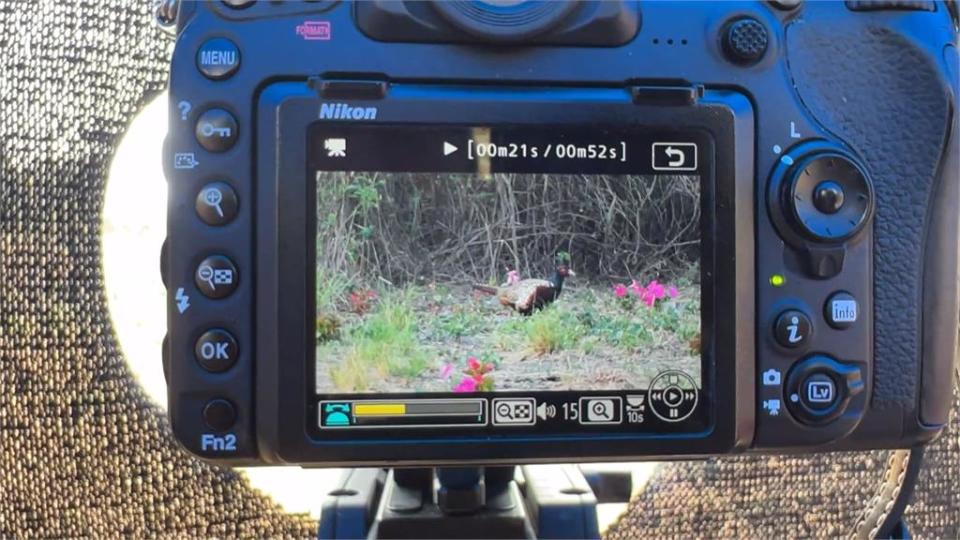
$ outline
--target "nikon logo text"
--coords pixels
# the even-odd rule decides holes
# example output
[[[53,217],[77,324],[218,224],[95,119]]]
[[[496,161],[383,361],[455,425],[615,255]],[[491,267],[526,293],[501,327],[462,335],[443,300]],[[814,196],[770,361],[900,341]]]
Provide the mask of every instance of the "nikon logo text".
[[[377,107],[352,107],[343,103],[325,103],[321,105],[319,116],[320,119],[347,120],[372,120],[376,119],[378,111]]]

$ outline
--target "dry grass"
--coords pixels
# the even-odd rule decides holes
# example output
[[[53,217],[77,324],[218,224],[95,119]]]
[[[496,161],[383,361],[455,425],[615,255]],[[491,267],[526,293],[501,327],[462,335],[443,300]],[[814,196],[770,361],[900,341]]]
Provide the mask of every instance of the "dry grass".
[[[333,276],[369,286],[386,282],[399,286],[411,283],[442,282],[497,282],[509,267],[526,276],[546,276],[558,252],[569,252],[572,268],[596,281],[624,280],[641,275],[658,275],[668,277],[689,267],[698,257],[700,207],[698,178],[689,176],[612,176],[495,174],[488,177],[458,174],[321,173],[318,177],[317,211],[318,215],[318,275]]]

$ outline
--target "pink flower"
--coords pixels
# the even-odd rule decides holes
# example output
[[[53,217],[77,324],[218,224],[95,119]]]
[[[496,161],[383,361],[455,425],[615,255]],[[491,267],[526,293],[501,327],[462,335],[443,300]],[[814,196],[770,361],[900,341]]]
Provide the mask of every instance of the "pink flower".
[[[469,370],[473,372],[479,372],[482,366],[480,362],[478,361],[476,357],[469,357],[467,362]]]
[[[673,298],[677,298],[679,294],[678,289],[674,286],[670,286],[667,290],[667,296],[672,299]]]
[[[645,292],[645,288],[640,285],[636,280],[632,280],[631,284],[628,287],[632,293],[638,297],[638,298],[642,297]]]
[[[642,300],[648,307],[652,308],[655,304],[657,299],[656,299],[655,295],[648,290],[643,294]]]
[[[507,285],[512,285],[520,281],[519,273],[515,270],[509,270],[507,273]]]
[[[617,298],[624,298],[627,294],[627,287],[622,284],[617,284],[613,286],[614,292]]]
[[[455,366],[451,363],[447,362],[441,367],[440,372],[440,378],[445,380],[449,378]]]
[[[646,288],[649,293],[657,300],[664,298],[666,293],[664,286],[657,281],[653,280],[648,284]]]
[[[469,377],[464,377],[462,381],[458,385],[454,387],[453,392],[460,393],[467,393],[476,391],[478,385],[478,381],[473,378],[468,376]]]

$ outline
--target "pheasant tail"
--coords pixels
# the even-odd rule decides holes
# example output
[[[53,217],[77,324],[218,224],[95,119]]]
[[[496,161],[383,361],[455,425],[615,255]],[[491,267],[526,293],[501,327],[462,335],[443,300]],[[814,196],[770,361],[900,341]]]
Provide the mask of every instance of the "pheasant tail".
[[[484,285],[474,284],[473,289],[487,294],[494,295],[498,295],[499,289],[495,287]]]

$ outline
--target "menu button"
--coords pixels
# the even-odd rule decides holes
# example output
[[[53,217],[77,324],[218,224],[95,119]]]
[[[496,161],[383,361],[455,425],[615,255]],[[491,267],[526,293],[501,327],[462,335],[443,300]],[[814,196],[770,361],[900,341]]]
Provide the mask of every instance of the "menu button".
[[[198,70],[206,77],[213,80],[223,80],[232,76],[240,68],[240,51],[234,42],[225,38],[213,38],[204,42],[197,53],[196,61]]]

